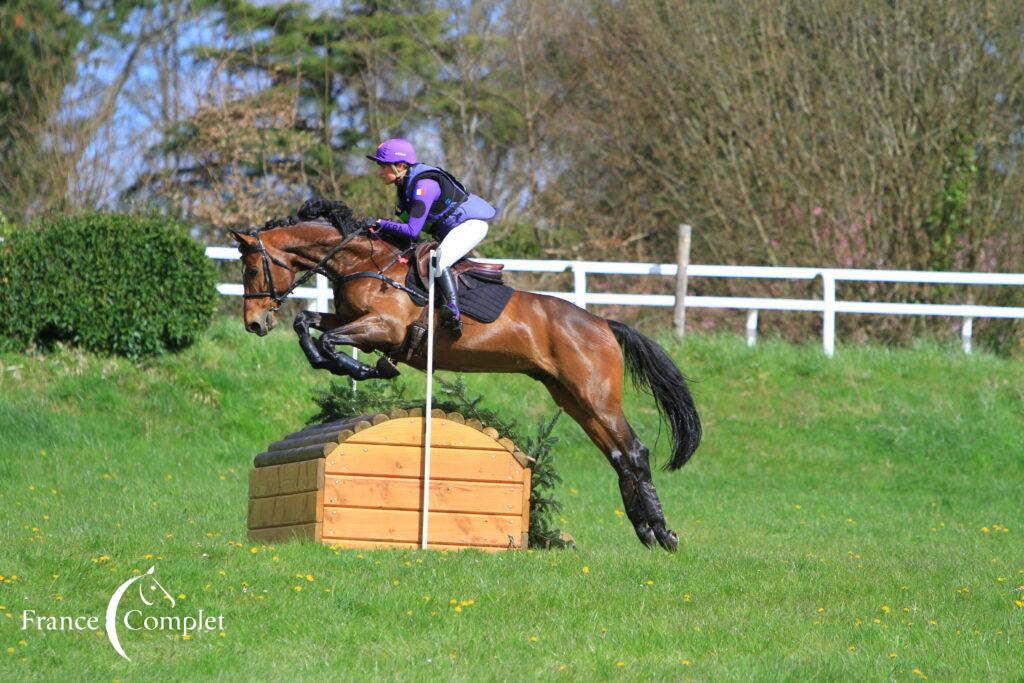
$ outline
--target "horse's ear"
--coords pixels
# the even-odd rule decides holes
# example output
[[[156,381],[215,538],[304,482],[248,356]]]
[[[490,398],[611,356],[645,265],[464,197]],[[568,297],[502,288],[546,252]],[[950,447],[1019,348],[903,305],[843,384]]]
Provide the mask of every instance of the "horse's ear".
[[[251,236],[232,230],[228,230],[228,232],[241,247],[245,248],[253,244],[254,240]]]

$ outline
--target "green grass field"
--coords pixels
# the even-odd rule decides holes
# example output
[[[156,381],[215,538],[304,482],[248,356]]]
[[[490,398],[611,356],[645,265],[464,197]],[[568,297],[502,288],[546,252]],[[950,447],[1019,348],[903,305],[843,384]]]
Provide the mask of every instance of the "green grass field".
[[[308,369],[290,330],[258,340],[233,319],[218,322],[198,346],[141,367],[64,350],[44,357],[0,355],[0,680],[372,679],[777,679],[1021,680],[1024,664],[1024,366],[987,355],[964,356],[952,346],[896,350],[845,347],[830,361],[817,349],[770,342],[749,350],[738,337],[693,337],[678,345],[662,339],[688,377],[705,424],[705,440],[692,462],[678,472],[654,475],[670,522],[682,537],[677,555],[642,548],[625,518],[612,470],[573,422],[559,422],[560,526],[577,538],[576,550],[491,554],[476,552],[338,551],[313,544],[253,545],[245,535],[248,469],[253,455],[315,413],[311,392],[331,378]],[[178,600],[173,613],[223,614],[223,628],[183,638],[167,631],[120,632],[130,663],[116,654],[102,631],[22,631],[22,610],[56,616],[102,615],[115,587],[154,564],[157,578]],[[470,389],[527,427],[555,409],[540,385],[521,377],[467,376]],[[630,393],[627,413],[641,437],[653,446],[660,430],[652,400]],[[665,461],[668,430],[663,427],[655,452]],[[422,375],[405,367],[402,380],[421,387]]]

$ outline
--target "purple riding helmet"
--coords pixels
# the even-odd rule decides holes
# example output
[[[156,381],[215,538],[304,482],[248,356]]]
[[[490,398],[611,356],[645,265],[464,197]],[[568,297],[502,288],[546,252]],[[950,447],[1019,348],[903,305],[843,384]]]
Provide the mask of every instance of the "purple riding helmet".
[[[378,147],[376,151],[373,155],[367,155],[368,159],[381,163],[394,163],[403,162],[411,165],[416,163],[416,156],[415,151],[411,143],[404,139],[398,138],[384,140]]]

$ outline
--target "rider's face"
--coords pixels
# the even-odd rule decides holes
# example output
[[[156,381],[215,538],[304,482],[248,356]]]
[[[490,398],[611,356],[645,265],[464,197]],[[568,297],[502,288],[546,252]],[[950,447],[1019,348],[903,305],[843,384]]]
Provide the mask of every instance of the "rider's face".
[[[403,177],[405,173],[405,169],[403,165],[386,163],[378,163],[378,173],[382,179],[385,185],[390,185],[395,183]]]

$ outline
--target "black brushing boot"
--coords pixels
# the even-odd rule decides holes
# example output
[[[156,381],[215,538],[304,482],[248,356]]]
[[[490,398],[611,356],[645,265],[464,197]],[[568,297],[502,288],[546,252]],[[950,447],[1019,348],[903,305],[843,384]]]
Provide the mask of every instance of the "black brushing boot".
[[[440,287],[447,304],[439,309],[439,313],[442,326],[456,339],[460,338],[462,334],[462,325],[460,319],[460,313],[458,305],[457,286],[454,277],[451,272],[450,268],[446,268],[435,278]]]

